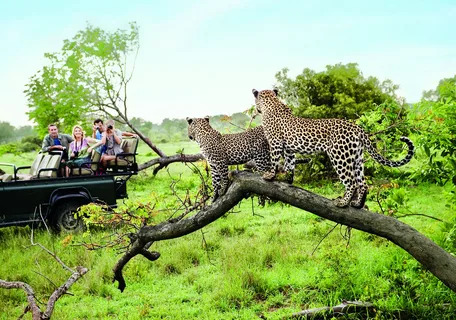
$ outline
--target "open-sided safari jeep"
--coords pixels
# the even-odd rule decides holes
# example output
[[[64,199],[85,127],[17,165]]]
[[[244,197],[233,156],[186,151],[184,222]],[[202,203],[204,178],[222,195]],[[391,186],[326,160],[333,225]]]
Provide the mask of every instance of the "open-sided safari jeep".
[[[82,220],[78,218],[74,214],[80,206],[93,202],[102,203],[111,207],[116,207],[116,200],[128,197],[126,185],[128,180],[132,175],[137,174],[136,151],[138,142],[137,138],[123,139],[122,145],[124,152],[118,155],[116,159],[109,163],[105,174],[97,175],[101,155],[94,151],[91,157],[91,162],[79,167],[73,167],[69,177],[65,177],[63,173],[66,164],[61,162],[62,152],[39,153],[30,166],[17,167],[13,164],[0,163],[0,167],[10,167],[11,173],[0,174],[0,227],[31,224],[39,222],[48,223],[56,229],[69,231],[78,230],[83,227]]]

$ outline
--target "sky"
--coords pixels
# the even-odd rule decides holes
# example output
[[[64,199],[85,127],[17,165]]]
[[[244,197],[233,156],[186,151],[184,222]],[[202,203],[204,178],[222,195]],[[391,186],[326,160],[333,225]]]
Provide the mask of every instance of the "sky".
[[[23,91],[31,76],[48,63],[43,54],[60,51],[65,39],[70,39],[89,24],[111,31],[128,28],[129,22],[136,21],[140,29],[140,49],[133,78],[128,91],[130,117],[136,116],[159,124],[164,118],[179,118],[230,114],[248,109],[254,102],[251,89],[271,89],[275,83],[275,74],[283,68],[289,68],[289,76],[294,77],[307,68],[320,72],[325,70],[326,65],[357,63],[364,76],[375,76],[381,81],[389,79],[399,86],[398,94],[411,103],[419,101],[424,90],[434,89],[442,78],[453,77],[456,73],[456,1],[385,0],[381,1],[352,0],[338,1],[315,0],[277,1],[262,0],[164,1],[97,1],[93,0],[67,1],[14,1],[0,0],[0,38],[2,42],[0,53],[0,121],[7,121],[16,126],[29,125],[27,100]]]

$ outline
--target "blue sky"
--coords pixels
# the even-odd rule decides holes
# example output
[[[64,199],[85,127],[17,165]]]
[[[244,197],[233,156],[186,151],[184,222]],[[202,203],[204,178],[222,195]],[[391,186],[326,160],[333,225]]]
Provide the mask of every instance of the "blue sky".
[[[321,71],[329,64],[356,62],[365,76],[375,76],[381,80],[390,79],[401,87],[398,93],[409,102],[417,102],[421,97],[422,91],[435,88],[439,80],[456,75],[456,1],[399,1],[268,1],[264,0],[240,1],[93,1],[4,1],[0,1],[0,38],[3,44],[0,53],[0,92],[2,99],[0,107],[0,121],[8,121],[14,125],[30,124],[25,113],[28,109],[23,91],[29,78],[46,64],[44,53],[60,51],[64,39],[70,39],[88,23],[113,31],[119,28],[127,28],[130,21],[136,21],[140,28],[140,50],[133,79],[129,90],[130,116],[138,116],[158,124],[165,118],[178,118],[233,113],[245,110],[253,104],[252,88],[261,89],[271,88],[275,82],[274,74],[286,66],[290,69],[289,76],[295,76],[305,68]]]

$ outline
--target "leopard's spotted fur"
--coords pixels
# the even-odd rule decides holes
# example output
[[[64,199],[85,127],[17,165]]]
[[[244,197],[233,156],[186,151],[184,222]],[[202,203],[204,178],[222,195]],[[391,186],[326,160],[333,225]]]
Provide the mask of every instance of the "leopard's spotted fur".
[[[358,209],[364,206],[368,188],[364,178],[363,157],[364,148],[375,160],[384,165],[392,167],[402,166],[410,161],[414,153],[414,147],[412,141],[406,137],[401,137],[401,141],[405,142],[408,146],[408,152],[404,159],[397,161],[392,161],[385,158],[376,151],[364,130],[355,124],[341,119],[309,119],[297,117],[291,113],[289,108],[278,99],[276,90],[268,90],[258,91],[253,89],[257,111],[262,114],[262,123],[266,137],[270,145],[272,169],[262,176],[266,179],[273,179],[277,173],[280,157],[284,156],[286,162],[285,167],[289,170],[294,170],[294,153],[309,154],[326,151],[339,177],[346,189],[344,196],[335,203],[339,206],[344,207],[350,204]]]
[[[200,146],[201,152],[208,162],[211,169],[212,183],[214,191],[213,200],[217,199],[220,195],[224,194],[228,185],[228,165],[244,164],[250,162],[254,168],[262,172],[266,172],[271,170],[271,165],[268,141],[267,141],[261,126],[244,131],[246,132],[231,134],[222,134],[210,126],[208,117],[204,118],[187,118],[188,126],[188,135],[191,140],[195,140]]]

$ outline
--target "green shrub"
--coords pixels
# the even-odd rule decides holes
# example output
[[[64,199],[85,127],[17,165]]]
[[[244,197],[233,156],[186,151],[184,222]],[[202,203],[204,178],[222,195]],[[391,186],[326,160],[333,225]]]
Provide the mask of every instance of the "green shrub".
[[[10,143],[6,144],[0,145],[0,155],[2,155],[8,153],[14,154],[16,155],[20,153],[20,152],[16,143]]]

